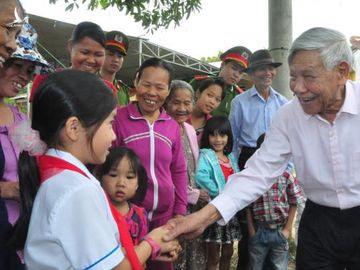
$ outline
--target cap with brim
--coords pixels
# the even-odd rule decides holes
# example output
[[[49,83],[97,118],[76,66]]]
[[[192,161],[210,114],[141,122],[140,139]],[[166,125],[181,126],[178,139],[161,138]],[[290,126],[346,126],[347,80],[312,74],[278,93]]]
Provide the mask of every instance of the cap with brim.
[[[129,43],[127,36],[123,33],[119,31],[111,31],[106,34],[106,48],[109,49],[118,51],[120,53],[125,56],[127,54]]]
[[[268,50],[262,49],[264,50],[259,50],[253,53],[249,59],[249,65],[247,69],[244,71],[248,72],[253,70],[259,67],[263,66],[270,65],[276,68],[282,65],[283,64],[279,62],[275,62],[270,53]]]
[[[237,63],[243,67],[244,68],[248,68],[249,58],[251,55],[251,51],[245,47],[241,46],[237,46],[228,50],[219,56],[222,62],[229,61],[233,61]]]
[[[17,48],[15,52],[10,57],[13,58],[25,60],[35,62],[35,69],[34,74],[46,74],[54,71],[54,67],[49,64],[38,51],[36,46],[37,40],[37,33],[33,26],[28,23],[24,23],[22,27],[21,31],[16,40],[17,44]]]

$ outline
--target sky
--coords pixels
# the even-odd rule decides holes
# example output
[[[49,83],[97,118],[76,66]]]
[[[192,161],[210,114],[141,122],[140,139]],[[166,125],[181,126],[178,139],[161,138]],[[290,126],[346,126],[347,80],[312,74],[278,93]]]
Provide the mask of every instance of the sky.
[[[217,55],[219,51],[224,51],[231,47],[240,45],[245,46],[254,51],[259,49],[268,48],[268,0],[224,0],[220,1],[210,0],[202,0],[202,9],[197,13],[192,14],[188,20],[183,20],[180,26],[159,30],[152,34],[143,29],[140,23],[135,23],[131,17],[119,12],[116,8],[110,8],[106,10],[89,11],[83,6],[70,12],[65,10],[64,0],[58,0],[57,4],[49,4],[49,0],[21,0],[27,12],[33,14],[75,24],[85,20],[92,21],[98,24],[106,31],[119,30],[130,36],[141,37],[165,47],[199,59],[203,57]],[[321,26],[336,29],[343,33],[349,38],[353,35],[360,35],[360,26],[357,22],[360,14],[360,0],[292,0],[293,15],[293,40],[309,28]]]

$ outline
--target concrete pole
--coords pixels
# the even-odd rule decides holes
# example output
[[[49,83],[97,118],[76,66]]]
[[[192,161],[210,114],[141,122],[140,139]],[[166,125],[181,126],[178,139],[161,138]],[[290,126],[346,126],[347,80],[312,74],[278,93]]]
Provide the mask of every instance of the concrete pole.
[[[277,75],[272,85],[274,89],[278,90],[278,91],[289,99],[292,99],[293,96],[290,90],[289,85],[289,68],[287,63],[288,51],[291,45],[292,41],[292,0],[268,0],[269,12],[269,49],[271,54],[276,62],[280,62],[284,64],[277,69]]]

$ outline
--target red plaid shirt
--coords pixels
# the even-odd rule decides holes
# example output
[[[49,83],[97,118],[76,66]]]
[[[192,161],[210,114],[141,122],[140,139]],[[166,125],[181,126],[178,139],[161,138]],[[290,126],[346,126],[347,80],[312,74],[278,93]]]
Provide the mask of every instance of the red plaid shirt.
[[[303,202],[304,200],[303,192],[301,187],[298,183],[297,179],[287,172],[284,172],[277,180],[269,190],[255,201],[251,206],[253,217],[256,223],[264,223],[271,224],[282,225],[286,223],[290,206],[295,206]]]

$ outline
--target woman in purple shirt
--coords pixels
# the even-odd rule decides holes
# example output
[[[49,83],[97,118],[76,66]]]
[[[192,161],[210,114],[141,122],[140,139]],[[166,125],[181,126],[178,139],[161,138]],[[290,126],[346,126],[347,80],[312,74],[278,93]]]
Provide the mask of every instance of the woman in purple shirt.
[[[146,170],[148,177],[148,189],[144,200],[141,205],[148,211],[150,230],[165,224],[172,218],[186,214],[187,202],[187,173],[184,154],[181,140],[179,124],[169,116],[162,107],[168,94],[172,76],[172,68],[166,61],[156,58],[150,58],[143,63],[139,69],[138,75],[135,82],[137,102],[129,104],[128,106],[118,109],[114,124],[114,130],[117,137],[113,145],[120,146],[125,146],[131,149],[137,154]],[[157,269],[168,270],[173,269],[172,263],[150,261],[147,265],[147,269]]]

